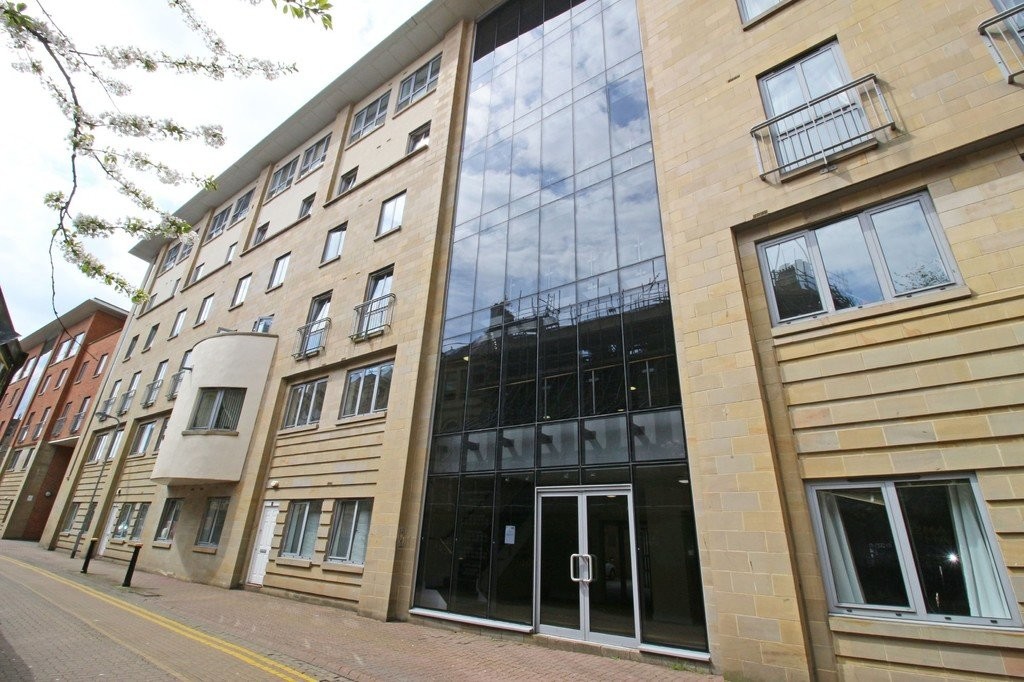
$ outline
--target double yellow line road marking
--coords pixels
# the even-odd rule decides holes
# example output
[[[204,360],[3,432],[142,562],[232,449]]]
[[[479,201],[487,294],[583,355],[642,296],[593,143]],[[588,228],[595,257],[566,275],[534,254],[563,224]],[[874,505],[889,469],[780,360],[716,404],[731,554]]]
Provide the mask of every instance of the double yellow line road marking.
[[[215,650],[275,677],[285,680],[299,680],[313,682],[317,679],[251,650],[206,633],[122,600],[30,564],[0,555],[3,561],[36,573],[58,583],[79,591],[109,605]],[[118,638],[108,631],[102,633],[120,645],[129,649],[175,677],[186,678],[156,661],[145,652]],[[22,585],[61,610],[68,611],[51,597],[23,583]]]

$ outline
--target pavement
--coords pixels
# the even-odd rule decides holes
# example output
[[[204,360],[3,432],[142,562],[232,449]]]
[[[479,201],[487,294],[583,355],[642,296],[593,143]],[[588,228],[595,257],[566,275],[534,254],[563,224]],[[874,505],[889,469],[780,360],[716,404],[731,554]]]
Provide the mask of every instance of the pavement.
[[[121,587],[126,564],[101,559],[93,560],[87,575],[81,574],[81,558],[73,560],[65,553],[45,551],[33,542],[0,540],[0,679],[7,680],[221,680],[225,679],[376,680],[628,680],[694,682],[717,682],[723,678],[692,670],[686,661],[667,659],[628,660],[629,653],[605,649],[603,655],[582,651],[577,644],[506,633],[454,630],[450,625],[375,621],[346,610],[251,591],[227,590],[137,570],[130,588]]]

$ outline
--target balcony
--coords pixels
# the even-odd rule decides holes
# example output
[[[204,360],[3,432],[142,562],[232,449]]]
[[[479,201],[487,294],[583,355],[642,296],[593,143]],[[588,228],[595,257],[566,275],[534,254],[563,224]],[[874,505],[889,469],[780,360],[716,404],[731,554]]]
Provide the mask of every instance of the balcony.
[[[394,294],[387,295],[367,301],[355,307],[355,314],[354,327],[350,338],[355,341],[361,341],[384,333],[390,328],[396,299]]]
[[[331,325],[331,318],[324,318],[310,323],[298,328],[295,349],[292,355],[297,359],[316,355],[325,348],[327,335]]]
[[[63,431],[67,420],[67,418],[62,416],[56,419],[53,426],[51,433],[51,438],[55,439],[59,437]]]
[[[188,370],[183,369],[171,375],[169,384],[169,388],[166,396],[168,400],[174,400],[177,396],[183,379],[185,374]]]
[[[42,435],[44,429],[45,423],[42,419],[36,426],[34,430],[33,436],[33,440],[38,440]]]
[[[813,169],[828,168],[834,160],[875,146],[883,140],[883,130],[896,130],[895,123],[875,75],[869,74],[829,92],[802,105],[768,120],[751,129],[760,178],[767,181],[771,178],[778,180]]]
[[[69,434],[76,434],[80,430],[85,418],[86,414],[84,411],[75,414],[72,419]]]
[[[113,408],[117,401],[117,395],[113,395],[100,403],[97,411],[108,415],[112,413]]]
[[[129,411],[132,401],[134,398],[136,392],[134,389],[126,391],[121,398],[118,408],[118,415],[124,415]]]
[[[164,380],[158,380],[147,384],[146,389],[142,403],[142,407],[149,407],[154,404],[159,396],[159,392]]]
[[[1024,72],[1024,5],[1008,9],[981,23],[978,28],[980,34],[994,60],[1001,69],[1008,84],[1016,83],[1016,78]]]
[[[23,442],[27,438],[30,428],[30,424],[25,424],[27,425],[23,426],[18,436],[17,441],[19,443]]]

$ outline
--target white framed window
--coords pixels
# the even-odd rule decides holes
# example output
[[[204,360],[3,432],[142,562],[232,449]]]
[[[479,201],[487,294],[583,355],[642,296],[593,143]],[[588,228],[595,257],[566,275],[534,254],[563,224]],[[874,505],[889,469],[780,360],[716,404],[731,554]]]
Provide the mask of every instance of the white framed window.
[[[315,354],[324,348],[331,321],[329,315],[332,292],[327,292],[312,298],[305,325],[299,329],[295,357],[300,358]]]
[[[129,454],[132,456],[144,454],[147,450],[151,441],[156,425],[156,420],[143,423],[139,425],[133,445]]]
[[[290,258],[290,253],[280,256],[275,260],[267,287],[268,289],[272,289],[282,285],[285,279]]]
[[[290,388],[282,428],[287,428],[319,423],[327,384],[327,378],[322,378],[316,380],[294,385]]]
[[[383,411],[387,409],[391,382],[393,371],[393,360],[380,364],[349,371],[346,378],[345,392],[342,403],[341,417],[346,417]]]
[[[299,171],[299,176],[301,177],[318,168],[325,162],[330,141],[331,136],[329,133],[304,151],[301,165]]]
[[[355,186],[358,172],[358,167],[343,174],[339,180],[338,191],[339,195],[349,191]]]
[[[268,315],[257,318],[253,325],[252,331],[259,333],[270,333],[274,317],[273,315]]]
[[[270,222],[262,224],[255,230],[252,242],[253,247],[254,246],[259,244],[266,240],[267,235],[269,228]]]
[[[393,298],[391,294],[394,276],[393,266],[370,275],[368,279],[365,302],[356,308],[357,313],[355,338],[362,339],[384,332],[390,326]]]
[[[190,283],[195,283],[202,277],[205,266],[205,261],[196,265],[193,271],[190,279]]]
[[[272,177],[267,193],[267,201],[291,186],[300,157],[296,157],[276,170]]]
[[[69,368],[63,368],[60,372],[54,386],[55,389],[60,388],[64,383],[66,379],[69,372]]]
[[[68,352],[67,357],[73,357],[82,349],[85,337],[85,332],[81,332],[76,334],[70,347]]]
[[[209,316],[212,306],[214,295],[212,294],[202,299],[195,323],[195,326],[206,322]]]
[[[61,528],[61,533],[70,533],[73,528],[83,504],[82,502],[73,502],[68,509]]]
[[[24,458],[21,465],[21,469],[23,470],[27,469],[34,453],[34,448],[30,447],[26,449]]]
[[[141,503],[123,503],[120,508],[113,529],[111,537],[118,539],[128,539],[137,540],[141,538],[141,533],[150,504],[146,502]]]
[[[159,328],[159,324],[154,324],[151,328],[148,333],[142,349],[144,351],[151,349],[156,337]]]
[[[324,263],[339,257],[342,251],[347,228],[347,223],[328,231],[323,249],[321,263]]]
[[[233,260],[237,250],[238,243],[236,242],[230,245],[226,254],[224,263],[229,263]]]
[[[255,187],[238,199],[235,203],[230,222],[233,224],[245,218],[248,214],[252,199],[254,195]]]
[[[406,153],[409,154],[423,147],[428,146],[430,134],[430,124],[429,122],[410,132],[407,146]]]
[[[228,224],[231,213],[231,207],[230,205],[214,216],[204,242],[208,242],[223,233]]]
[[[280,552],[281,556],[312,558],[314,551],[322,507],[322,500],[290,501]]]
[[[240,305],[245,301],[252,277],[251,273],[242,277],[237,282],[232,299],[231,308]]]
[[[181,251],[178,257],[179,262],[183,260],[189,256],[192,251],[194,247],[194,243],[191,240],[182,242],[182,246]]]
[[[161,270],[164,271],[168,270],[178,262],[182,244],[178,242],[169,247],[164,259]]]
[[[1020,625],[1020,615],[1012,599],[1006,571],[985,512],[977,482],[973,476],[812,484],[809,488],[811,512],[820,551],[831,611],[837,613],[956,623],[996,625]]]
[[[326,559],[333,562],[340,562],[361,565],[365,562],[365,557],[373,503],[372,499],[340,499],[335,501],[327,548]]]
[[[758,253],[773,322],[780,323],[862,307],[956,284],[961,280],[928,194],[921,193],[875,207],[817,228],[783,236],[758,244]]]
[[[107,461],[113,460],[117,456],[124,434],[124,427],[120,427],[113,431],[112,437],[110,440],[109,448],[104,456]]]
[[[131,403],[137,391],[141,378],[141,371],[137,371],[131,377],[128,388],[122,396],[120,404],[118,406],[118,415],[127,413],[131,405]]]
[[[142,403],[143,407],[148,407],[154,404],[159,396],[159,392],[165,378],[169,360],[165,359],[158,363],[152,380],[147,386],[146,391]]]
[[[43,394],[49,387],[50,382],[51,378],[51,375],[47,374],[44,378],[42,382],[38,391],[38,394]]]
[[[194,545],[202,547],[214,547],[218,546],[230,501],[230,497],[212,497],[207,499],[206,507],[196,540]]]
[[[300,205],[298,216],[298,220],[310,215],[310,214],[314,205],[315,199],[315,193],[304,198]]]
[[[105,353],[101,355],[94,372],[94,376],[99,376],[105,370],[108,359],[108,354]]]
[[[139,335],[134,335],[130,340],[123,359],[125,361],[129,360],[133,354],[139,338]]]
[[[119,508],[115,521],[112,527],[111,537],[115,539],[123,539],[127,537],[129,530],[131,518],[135,507],[134,503],[122,503]]]
[[[377,236],[381,236],[398,229],[402,226],[406,195],[407,193],[403,192],[387,200],[382,204],[377,231]]]
[[[738,0],[739,7],[742,20],[745,23],[763,14],[769,10],[781,4],[785,0]]]
[[[143,502],[141,503],[136,503],[136,509],[134,523],[133,522],[129,539],[134,540],[140,540],[142,536],[142,532],[144,525],[150,506],[150,502]]]
[[[6,469],[9,471],[15,469],[21,454],[21,450],[14,450],[11,454],[7,463]]]
[[[201,388],[197,400],[195,410],[190,421],[189,429],[194,430],[234,431],[237,427],[245,395],[246,389],[242,388]]]
[[[154,538],[155,541],[170,542],[173,540],[175,530],[180,513],[184,502],[183,498],[168,498],[165,502]]]
[[[72,342],[72,338],[67,338],[60,345],[57,352],[54,357],[52,363],[53,364],[60,362],[68,356],[70,347]]]
[[[349,143],[353,142],[384,124],[387,113],[390,94],[389,90],[355,114],[349,139]]]
[[[174,338],[179,335],[182,330],[187,312],[187,309],[181,309],[176,315],[170,334],[168,338]]]
[[[400,111],[436,88],[440,71],[441,55],[439,54],[422,67],[406,78],[401,81],[396,111]]]

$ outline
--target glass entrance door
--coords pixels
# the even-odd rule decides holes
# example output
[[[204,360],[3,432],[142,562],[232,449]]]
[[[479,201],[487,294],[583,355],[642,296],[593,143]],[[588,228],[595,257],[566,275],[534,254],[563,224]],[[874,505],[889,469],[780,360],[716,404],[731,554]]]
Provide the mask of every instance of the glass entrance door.
[[[539,633],[629,647],[638,646],[638,604],[636,592],[636,573],[633,559],[635,543],[631,493],[629,486],[538,489],[538,517],[535,616]]]

